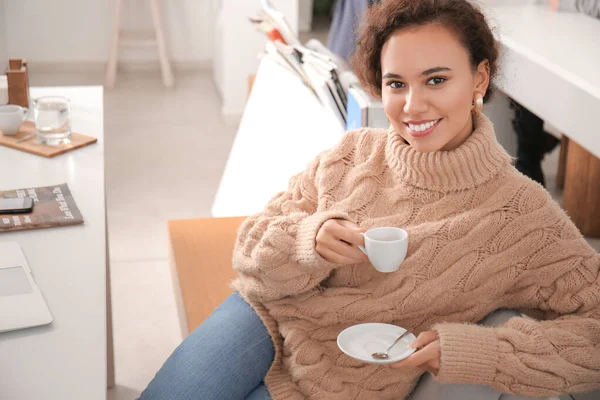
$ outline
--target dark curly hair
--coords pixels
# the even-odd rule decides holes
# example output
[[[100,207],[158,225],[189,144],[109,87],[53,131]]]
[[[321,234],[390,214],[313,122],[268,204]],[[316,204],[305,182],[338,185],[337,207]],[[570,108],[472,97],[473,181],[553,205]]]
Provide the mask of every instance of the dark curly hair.
[[[438,23],[455,33],[465,49],[469,52],[471,65],[474,72],[481,61],[488,60],[490,71],[490,84],[483,101],[488,103],[495,89],[492,82],[497,73],[499,53],[494,36],[481,10],[472,2],[468,0],[384,0],[379,3],[373,5],[362,19],[355,49],[352,59],[352,66],[364,89],[377,98],[381,98],[382,90],[381,52],[384,45],[390,36],[399,29],[411,28],[433,23]]]

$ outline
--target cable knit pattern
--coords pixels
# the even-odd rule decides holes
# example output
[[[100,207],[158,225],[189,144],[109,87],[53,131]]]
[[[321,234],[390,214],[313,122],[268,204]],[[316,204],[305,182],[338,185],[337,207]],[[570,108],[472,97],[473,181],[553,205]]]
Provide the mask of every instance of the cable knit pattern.
[[[495,138],[492,124],[483,114],[474,118],[475,131],[462,146],[447,152],[417,153],[394,131],[366,129],[347,133],[338,146],[321,154],[303,172],[291,179],[288,190],[274,197],[264,211],[247,219],[240,228],[232,262],[239,275],[232,284],[257,312],[272,336],[277,354],[265,380],[273,399],[401,399],[408,396],[418,381],[421,371],[401,371],[362,363],[344,355],[336,346],[336,337],[345,327],[364,322],[382,322],[403,326],[416,333],[435,328],[441,340],[441,369],[435,380],[489,385],[504,392],[535,396],[590,390],[600,386],[600,256],[590,248],[566,215],[543,188],[517,172]],[[349,265],[330,264],[315,251],[315,236],[322,223],[331,218],[351,220],[363,227],[400,226],[409,232],[408,256],[398,271],[390,274],[379,273],[368,263]],[[482,327],[474,324],[498,308],[516,308],[536,318],[512,318],[502,327]]]

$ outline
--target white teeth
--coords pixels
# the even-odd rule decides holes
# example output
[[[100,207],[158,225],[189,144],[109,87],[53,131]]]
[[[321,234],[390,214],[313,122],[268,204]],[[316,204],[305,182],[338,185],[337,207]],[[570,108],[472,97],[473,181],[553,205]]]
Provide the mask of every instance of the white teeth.
[[[427,123],[419,125],[408,124],[409,128],[414,131],[419,132],[424,131],[430,128],[437,123],[438,120],[434,120],[436,121],[431,121]]]

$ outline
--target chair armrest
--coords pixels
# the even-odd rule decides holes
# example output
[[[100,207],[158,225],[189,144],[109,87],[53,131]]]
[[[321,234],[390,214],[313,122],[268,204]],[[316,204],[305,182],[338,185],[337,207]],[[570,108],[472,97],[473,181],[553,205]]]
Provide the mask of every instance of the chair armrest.
[[[169,221],[168,226],[170,241],[170,254],[171,270],[179,315],[182,324],[181,329],[184,337],[191,332],[211,314],[213,310],[225,300],[233,291],[227,284],[236,277],[236,273],[232,267],[232,254],[237,234],[237,230],[245,218],[240,218],[207,218]]]

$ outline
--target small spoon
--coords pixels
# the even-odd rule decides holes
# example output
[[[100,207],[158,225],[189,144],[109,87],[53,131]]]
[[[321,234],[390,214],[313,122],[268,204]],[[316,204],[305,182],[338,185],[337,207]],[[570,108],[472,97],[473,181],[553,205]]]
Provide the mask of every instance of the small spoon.
[[[411,333],[407,330],[397,338],[388,348],[384,353],[376,352],[372,354],[372,357],[376,359],[386,359],[390,358],[388,352],[404,337],[408,334]]]

